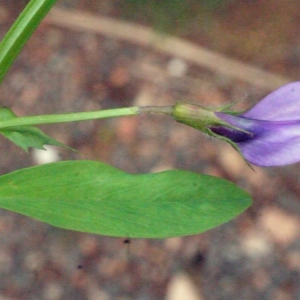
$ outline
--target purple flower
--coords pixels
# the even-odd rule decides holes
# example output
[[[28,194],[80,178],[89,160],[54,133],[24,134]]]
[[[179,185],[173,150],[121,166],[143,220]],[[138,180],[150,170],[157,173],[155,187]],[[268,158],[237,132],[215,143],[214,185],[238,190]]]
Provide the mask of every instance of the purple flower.
[[[276,90],[267,96],[251,109],[243,114],[236,116],[220,112],[214,113],[217,117],[237,128],[244,130],[245,132],[226,127],[212,127],[211,130],[215,133],[228,138],[238,146],[241,152],[247,161],[255,165],[264,166],[277,166],[290,164],[300,161],[300,82],[292,82]]]
[[[174,119],[178,121],[194,127],[201,130],[206,133],[224,139],[234,146],[243,155],[246,160],[252,164],[260,166],[276,166],[292,164],[300,161],[300,82],[293,82],[279,88],[267,96],[252,108],[246,112],[239,115],[221,109],[216,111],[197,107],[198,119],[196,117],[195,106],[188,106],[189,113],[193,112],[188,121],[173,115]],[[194,111],[190,108],[194,107]]]

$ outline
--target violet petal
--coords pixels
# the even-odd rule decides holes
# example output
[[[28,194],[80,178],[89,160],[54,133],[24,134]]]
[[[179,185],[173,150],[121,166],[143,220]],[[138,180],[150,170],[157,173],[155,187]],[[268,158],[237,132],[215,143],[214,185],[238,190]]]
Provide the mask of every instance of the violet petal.
[[[265,97],[261,101],[248,111],[241,116],[248,118],[258,120],[275,121],[287,121],[300,120],[300,81],[287,84],[279,88]]]
[[[248,138],[241,142],[236,142],[246,160],[255,165],[264,166],[276,166],[292,164],[300,161],[300,120],[296,121],[265,121],[249,119],[220,113],[216,113],[217,116],[232,125],[252,133],[252,138]]]

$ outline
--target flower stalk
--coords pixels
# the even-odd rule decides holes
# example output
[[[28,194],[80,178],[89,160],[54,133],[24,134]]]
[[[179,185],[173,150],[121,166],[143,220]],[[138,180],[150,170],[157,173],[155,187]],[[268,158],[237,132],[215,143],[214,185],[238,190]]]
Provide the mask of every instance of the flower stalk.
[[[60,123],[91,120],[108,118],[126,116],[139,115],[139,107],[129,107],[127,108],[122,108],[103,110],[87,112],[70,113],[62,114],[43,115],[33,116],[20,117],[7,120],[0,121],[0,129],[8,129],[17,126],[26,126],[47,124]]]

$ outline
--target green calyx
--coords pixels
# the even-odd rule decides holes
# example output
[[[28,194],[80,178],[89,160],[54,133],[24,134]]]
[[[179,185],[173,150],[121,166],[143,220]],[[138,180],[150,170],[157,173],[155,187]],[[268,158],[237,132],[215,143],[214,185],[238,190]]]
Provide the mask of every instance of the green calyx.
[[[182,123],[197,129],[207,134],[213,136],[217,135],[211,132],[210,128],[219,126],[224,127],[230,128],[232,129],[250,134],[249,132],[237,127],[232,125],[216,116],[215,112],[222,112],[228,114],[235,115],[236,113],[227,109],[232,105],[223,106],[215,109],[209,108],[204,108],[204,107],[192,104],[177,102],[173,107],[171,115],[175,121]]]
[[[209,108],[206,108],[192,104],[186,103],[179,103],[174,104],[172,114],[173,119],[179,122],[187,125],[197,129],[209,135],[212,135],[209,127],[222,126],[233,128],[233,126],[219,118],[215,115],[215,111],[221,111],[218,109],[214,110]],[[238,128],[234,128],[238,130]]]
[[[173,119],[179,122],[187,125],[197,129],[203,132],[205,132],[208,126],[213,125],[211,124],[217,122],[217,118],[214,116],[214,112],[210,110],[194,105],[185,103],[176,103],[173,107],[172,115]]]
[[[194,128],[208,135],[222,140],[230,144],[242,157],[250,167],[251,167],[244,157],[239,148],[237,144],[228,138],[224,136],[219,135],[215,133],[210,129],[213,127],[225,127],[250,134],[250,133],[240,128],[234,126],[217,117],[214,112],[221,112],[229,114],[235,115],[235,113],[227,109],[232,105],[227,105],[216,109],[206,108],[192,104],[179,102],[173,106],[172,115],[173,119],[178,122],[185,124]]]

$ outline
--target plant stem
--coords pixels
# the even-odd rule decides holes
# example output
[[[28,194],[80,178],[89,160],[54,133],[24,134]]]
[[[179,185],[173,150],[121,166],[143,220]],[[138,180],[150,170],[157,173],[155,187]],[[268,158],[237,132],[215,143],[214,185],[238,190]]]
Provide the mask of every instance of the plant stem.
[[[148,113],[159,114],[163,114],[172,115],[173,109],[173,107],[171,106],[147,106],[143,107],[139,107],[139,113]]]
[[[64,123],[69,122],[90,120],[107,118],[124,116],[137,115],[138,113],[138,107],[130,107],[128,108],[123,108],[103,110],[98,111],[84,112],[75,113],[59,114],[46,115],[30,116],[15,118],[3,121],[0,121],[0,129],[3,129],[18,126],[38,125],[43,124]]]
[[[99,119],[127,116],[139,115],[141,113],[159,113],[171,115],[172,111],[172,107],[160,107],[150,106],[148,107],[132,107],[112,109],[96,111],[88,112],[71,113],[63,114],[42,115],[34,116],[18,117],[3,121],[0,121],[0,129],[4,129],[19,126],[25,126],[46,124],[61,123],[80,121],[85,121]]]

